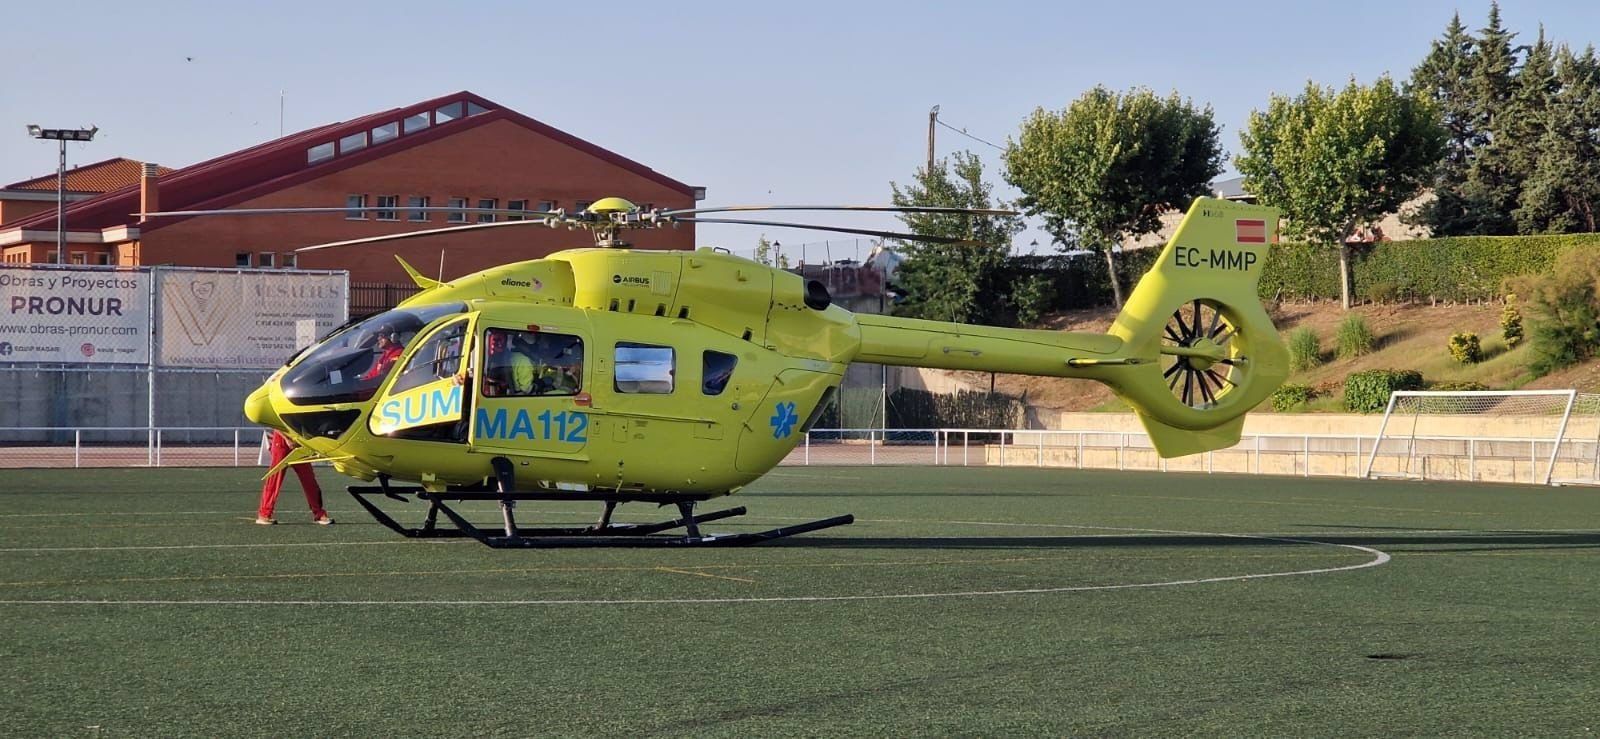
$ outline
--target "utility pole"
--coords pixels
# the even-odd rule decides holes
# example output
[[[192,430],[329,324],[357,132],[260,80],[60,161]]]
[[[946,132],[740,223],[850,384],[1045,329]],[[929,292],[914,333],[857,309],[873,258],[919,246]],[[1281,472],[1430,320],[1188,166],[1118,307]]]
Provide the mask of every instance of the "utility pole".
[[[935,130],[937,123],[937,119],[940,109],[940,105],[935,105],[930,109],[927,142],[927,167],[926,172],[930,173],[934,167],[935,159]]]

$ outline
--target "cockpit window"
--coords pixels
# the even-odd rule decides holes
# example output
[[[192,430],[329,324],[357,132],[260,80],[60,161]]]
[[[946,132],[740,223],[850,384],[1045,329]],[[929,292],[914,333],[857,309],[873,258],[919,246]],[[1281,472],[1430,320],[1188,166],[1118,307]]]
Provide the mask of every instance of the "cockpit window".
[[[393,310],[373,316],[331,336],[312,349],[282,377],[281,386],[285,395],[293,404],[304,405],[362,401],[371,398],[413,337],[425,327],[444,316],[463,312],[467,309],[462,302]]]
[[[461,366],[463,340],[466,333],[467,321],[463,319],[432,333],[412,355],[405,368],[395,380],[388,393],[395,394],[455,375]]]

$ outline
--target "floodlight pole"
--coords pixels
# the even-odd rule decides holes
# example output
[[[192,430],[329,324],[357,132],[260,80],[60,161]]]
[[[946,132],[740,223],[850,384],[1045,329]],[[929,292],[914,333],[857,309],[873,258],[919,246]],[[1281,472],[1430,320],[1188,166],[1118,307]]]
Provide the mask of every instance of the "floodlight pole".
[[[58,175],[57,180],[57,255],[56,264],[66,264],[64,216],[64,180],[66,165],[66,139],[59,139]]]
[[[56,264],[67,264],[65,241],[65,224],[64,220],[65,202],[64,182],[66,167],[66,144],[69,140],[87,142],[92,140],[99,128],[93,127],[86,129],[46,129],[36,125],[28,125],[27,129],[30,136],[37,139],[58,141],[59,147],[57,186],[57,244]]]

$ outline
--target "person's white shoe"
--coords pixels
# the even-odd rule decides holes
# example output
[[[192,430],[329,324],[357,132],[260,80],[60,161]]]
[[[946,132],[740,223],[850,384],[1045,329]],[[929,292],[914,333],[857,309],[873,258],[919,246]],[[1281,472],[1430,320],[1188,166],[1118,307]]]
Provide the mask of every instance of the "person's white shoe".
[[[258,525],[274,525],[278,522],[271,517],[259,516],[255,519],[254,523]]]
[[[318,525],[331,525],[336,522],[330,517],[325,515],[313,521]]]

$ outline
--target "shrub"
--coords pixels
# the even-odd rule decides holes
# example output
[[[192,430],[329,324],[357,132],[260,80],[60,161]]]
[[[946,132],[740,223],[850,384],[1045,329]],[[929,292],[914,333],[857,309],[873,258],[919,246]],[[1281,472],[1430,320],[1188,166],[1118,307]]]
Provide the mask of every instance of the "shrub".
[[[1448,341],[1449,352],[1455,361],[1465,364],[1470,364],[1482,361],[1483,355],[1480,340],[1477,334],[1472,332],[1458,332],[1451,335]]]
[[[1034,274],[1020,279],[1014,284],[1011,295],[1011,301],[1014,305],[1017,322],[1022,325],[1035,325],[1051,307],[1054,301],[1054,291],[1050,278],[1042,274]]]
[[[1372,300],[1379,303],[1389,303],[1396,302],[1401,294],[1399,285],[1392,281],[1384,280],[1373,283],[1366,291]]]
[[[1322,363],[1320,341],[1315,332],[1308,328],[1300,328],[1292,332],[1289,337],[1288,346],[1290,354],[1290,365],[1291,371],[1298,372],[1308,370],[1318,366]]]
[[[1485,384],[1473,381],[1447,381],[1433,384],[1429,389],[1434,391],[1449,392],[1472,391],[1483,391],[1492,389]]]
[[[1352,359],[1372,352],[1375,341],[1373,335],[1363,317],[1357,314],[1349,314],[1340,323],[1336,332],[1337,356],[1342,359]]]
[[[1528,308],[1532,360],[1529,367],[1535,378],[1592,356],[1600,336],[1600,297],[1596,293],[1596,284],[1600,277],[1600,250],[1574,249],[1563,253],[1549,274],[1525,276],[1508,282],[1515,294],[1524,296]]]
[[[1384,410],[1392,392],[1402,390],[1420,390],[1424,386],[1421,374],[1413,370],[1385,370],[1381,369],[1353,373],[1345,379],[1343,401],[1346,409],[1353,412],[1368,413]]]
[[[1274,411],[1281,412],[1286,412],[1298,409],[1315,397],[1315,391],[1311,386],[1300,384],[1285,384],[1271,394],[1271,406]]]
[[[1515,294],[1507,294],[1506,299],[1506,304],[1502,311],[1500,318],[1500,324],[1502,331],[1502,335],[1508,347],[1513,348],[1520,343],[1524,335],[1521,313],[1517,306]]]

